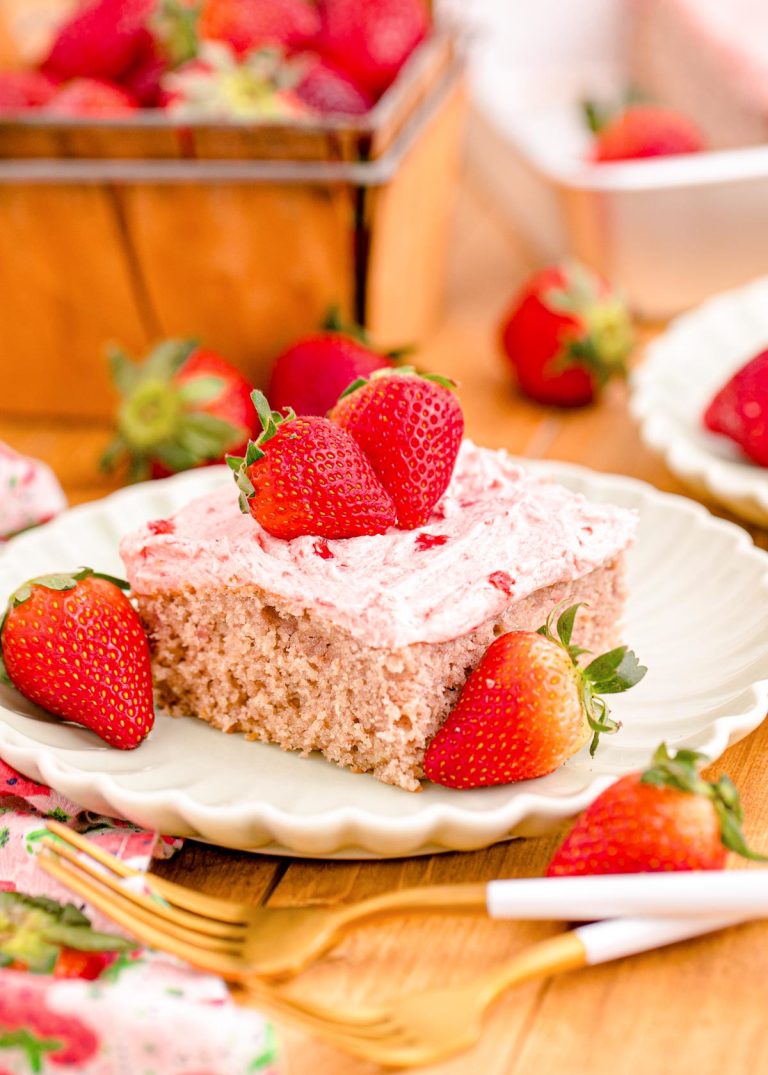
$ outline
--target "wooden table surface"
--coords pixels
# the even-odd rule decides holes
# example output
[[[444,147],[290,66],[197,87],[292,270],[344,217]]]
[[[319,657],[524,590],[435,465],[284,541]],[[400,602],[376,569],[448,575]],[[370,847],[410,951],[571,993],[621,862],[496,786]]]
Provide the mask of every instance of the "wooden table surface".
[[[498,1003],[488,1020],[483,1040],[474,1050],[428,1071],[441,1075],[480,1073],[487,1075],[641,1075],[768,1072],[768,1036],[764,1031],[767,925],[750,925],[663,951],[517,989]],[[457,214],[446,313],[419,361],[460,381],[468,434],[482,444],[534,458],[563,459],[644,479],[665,490],[684,492],[674,477],[642,446],[627,409],[624,386],[614,386],[599,407],[574,413],[553,412],[521,401],[512,390],[496,355],[495,328],[508,297],[532,266],[531,258],[470,177],[465,181]],[[158,868],[164,875],[212,893],[276,905],[357,899],[400,886],[541,875],[560,834],[511,842],[483,851],[380,862],[317,862],[231,852],[189,842],[174,860]],[[519,948],[562,927],[552,924],[491,923],[478,916],[423,916],[363,928],[299,980],[296,989],[327,1001],[361,1002],[442,982],[467,980]],[[110,488],[99,476],[94,462],[108,434],[104,429],[0,420],[0,438],[53,464],[74,503],[98,497]],[[768,798],[765,794],[768,724],[726,753],[714,770],[728,772],[742,791],[748,837],[757,848],[768,851]],[[291,1075],[364,1075],[374,1069],[282,1026],[284,1070]],[[768,532],[751,532],[760,545],[768,548]]]

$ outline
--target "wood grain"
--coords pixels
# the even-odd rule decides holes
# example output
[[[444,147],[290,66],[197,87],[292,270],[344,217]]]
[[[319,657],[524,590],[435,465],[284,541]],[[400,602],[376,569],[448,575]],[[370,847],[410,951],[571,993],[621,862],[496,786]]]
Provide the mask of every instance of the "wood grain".
[[[488,1021],[483,1041],[471,1052],[430,1070],[435,1075],[717,1075],[768,1072],[768,1042],[764,1029],[767,926],[751,925],[670,949],[518,989],[499,1002]],[[682,491],[676,479],[642,446],[627,411],[625,389],[618,385],[597,408],[566,414],[539,408],[516,397],[497,354],[496,325],[509,296],[532,264],[526,252],[488,205],[465,183],[451,258],[451,287],[446,313],[419,359],[427,366],[459,378],[469,433],[480,442],[533,457],[562,458],[633,475],[675,492]],[[380,862],[316,862],[242,854],[191,843],[173,860],[157,867],[164,875],[213,893],[279,905],[350,900],[404,885],[481,880],[541,874],[560,834],[532,840],[516,840],[483,851]],[[296,992],[351,1003],[424,987],[439,981],[464,981],[558,926],[547,924],[493,923],[474,916],[438,917],[424,914],[361,929],[295,983]],[[0,438],[45,458],[57,469],[74,501],[100,496],[109,489],[92,465],[108,433],[104,427],[0,420]],[[768,852],[768,797],[765,793],[768,725],[728,751],[714,769],[728,772],[742,790],[748,836],[756,847]],[[290,1075],[372,1075],[374,1070],[294,1031],[280,1027],[286,1071]],[[752,530],[753,536],[767,545],[768,533]]]

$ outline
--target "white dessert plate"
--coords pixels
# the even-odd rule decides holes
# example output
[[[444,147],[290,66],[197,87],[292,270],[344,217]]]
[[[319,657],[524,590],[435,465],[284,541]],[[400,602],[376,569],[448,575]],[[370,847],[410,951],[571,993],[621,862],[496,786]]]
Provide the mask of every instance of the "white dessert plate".
[[[510,837],[544,832],[583,808],[620,775],[644,765],[661,740],[702,750],[714,758],[760,723],[768,708],[768,647],[764,644],[768,598],[768,555],[755,548],[741,528],[717,519],[699,505],[621,476],[601,475],[570,465],[549,462],[531,465],[592,498],[639,509],[639,540],[629,556],[629,598],[624,635],[650,669],[643,683],[614,702],[614,711],[624,724],[619,734],[605,739],[594,761],[585,750],[547,778],[501,787],[462,792],[426,784],[422,793],[409,793],[335,767],[318,756],[307,758],[216,731],[194,718],[175,720],[161,715],[149,740],[133,753],[110,750],[88,731],[51,719],[8,689],[0,695],[0,756],[28,776],[46,783],[92,810],[125,816],[140,825],[240,849],[316,857],[406,856],[441,850],[479,848]],[[0,557],[0,599],[29,576],[84,563],[116,574],[122,570],[117,550],[120,535],[148,519],[168,515],[187,501],[231,477],[217,467],[131,488],[98,502],[73,509],[45,527],[15,539]]]
[[[645,362],[631,376],[631,408],[640,425],[641,436],[647,445],[662,455],[669,468],[700,495],[714,499],[742,518],[764,526],[768,524],[768,470],[748,461],[729,439],[706,431],[700,419],[710,399],[732,373],[768,345],[768,277],[763,277],[743,288],[718,295],[691,312],[677,318],[647,348]]]

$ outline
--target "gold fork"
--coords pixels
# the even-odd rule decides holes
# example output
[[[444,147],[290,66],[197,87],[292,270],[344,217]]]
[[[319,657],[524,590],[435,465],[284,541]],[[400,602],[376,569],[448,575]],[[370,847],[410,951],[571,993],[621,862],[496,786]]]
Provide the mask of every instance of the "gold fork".
[[[47,851],[39,859],[44,868],[143,942],[180,956],[203,970],[214,971],[229,979],[235,1000],[288,1020],[333,1045],[364,1060],[384,1066],[415,1067],[430,1064],[468,1048],[479,1039],[486,1010],[510,986],[643,951],[727,926],[744,919],[745,915],[700,916],[683,919],[613,919],[587,925],[537,943],[470,983],[401,997],[369,1010],[332,1009],[298,998],[284,988],[254,979],[241,953],[248,924],[217,921],[158,901],[158,896],[143,897],[135,890],[126,891],[118,882],[108,877],[65,845],[45,839]],[[186,899],[189,891],[164,881],[165,894]],[[68,843],[83,845],[90,855],[95,849],[87,840],[67,831]],[[111,866],[112,856],[96,848],[99,860]],[[233,916],[233,903],[212,901]],[[126,878],[136,874],[120,862]]]
[[[45,851],[37,858],[41,867],[149,945],[167,951],[204,970],[220,974],[232,982],[257,977],[288,977],[298,972],[333,947],[354,924],[386,915],[409,911],[487,911],[486,884],[431,886],[395,891],[342,907],[280,908],[256,907],[211,897],[166,880],[137,871],[71,829],[51,819],[46,823],[55,840],[46,836],[41,842]]]

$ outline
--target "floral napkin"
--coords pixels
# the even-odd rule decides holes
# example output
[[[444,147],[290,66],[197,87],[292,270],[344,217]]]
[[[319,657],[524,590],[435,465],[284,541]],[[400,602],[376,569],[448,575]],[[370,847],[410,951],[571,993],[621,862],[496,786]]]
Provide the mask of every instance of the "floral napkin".
[[[16,533],[45,521],[60,513],[68,504],[59,483],[52,470],[43,462],[22,455],[0,441],[0,541]]]
[[[70,979],[0,967],[0,1075],[60,1075],[64,1070],[83,1075],[276,1075],[272,1027],[257,1013],[234,1005],[222,980],[196,972],[167,956],[144,949],[118,953],[95,981]],[[138,869],[146,869],[153,857],[167,858],[181,846],[181,841],[140,831],[125,822],[89,814],[48,788],[28,780],[0,761],[0,890],[71,903],[72,895],[36,866],[35,856],[46,830],[44,818],[52,817],[71,825]],[[111,923],[85,907],[95,929],[117,932]],[[3,919],[0,913],[0,943],[3,938]]]

